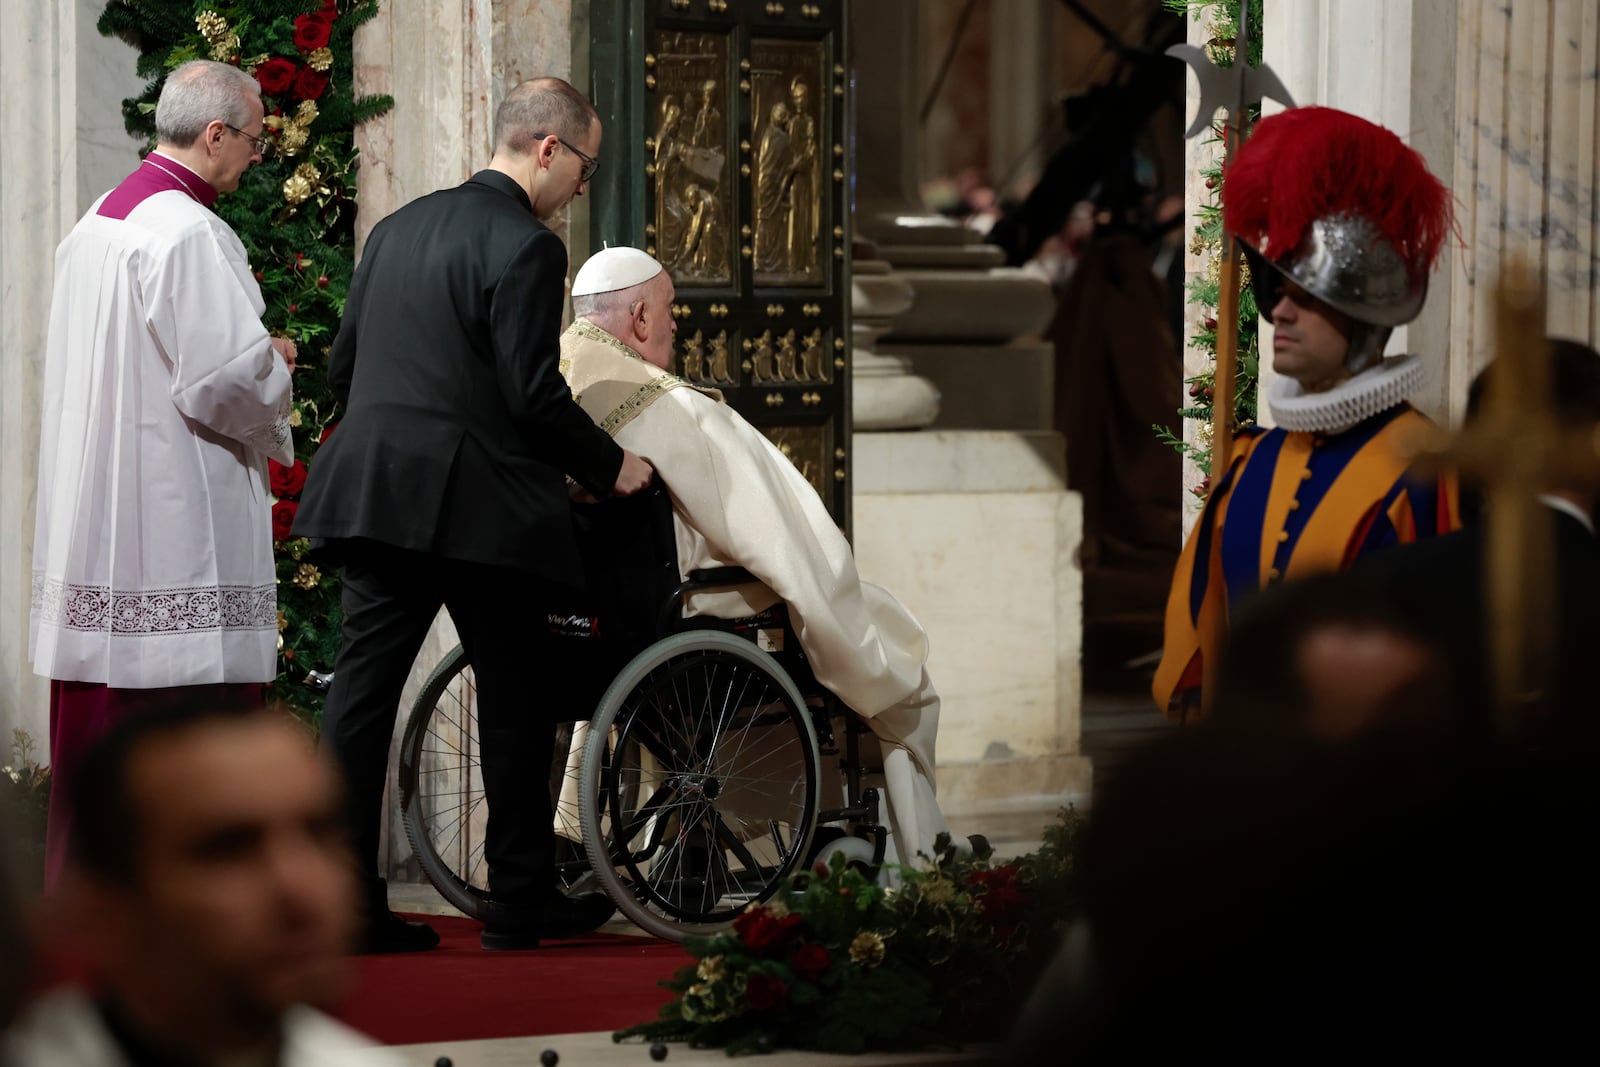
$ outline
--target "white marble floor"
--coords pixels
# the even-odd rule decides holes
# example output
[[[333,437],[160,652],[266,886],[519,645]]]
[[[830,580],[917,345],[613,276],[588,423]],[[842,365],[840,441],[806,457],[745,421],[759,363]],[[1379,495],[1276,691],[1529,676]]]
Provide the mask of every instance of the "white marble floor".
[[[546,1049],[557,1051],[560,1064],[569,1067],[639,1067],[652,1062],[647,1044],[613,1042],[609,1033],[590,1033],[404,1046],[396,1048],[404,1063],[418,1067],[435,1067],[443,1056],[455,1067],[531,1067]],[[792,1067],[811,1064],[849,1063],[852,1067],[921,1067],[925,1065],[995,1063],[994,1051],[974,1048],[960,1052],[932,1052],[901,1054],[830,1055],[789,1050],[760,1057],[760,1063]],[[665,1062],[671,1067],[706,1067],[713,1064],[727,1065],[731,1062],[725,1051],[718,1049],[692,1049],[682,1044],[670,1044]]]

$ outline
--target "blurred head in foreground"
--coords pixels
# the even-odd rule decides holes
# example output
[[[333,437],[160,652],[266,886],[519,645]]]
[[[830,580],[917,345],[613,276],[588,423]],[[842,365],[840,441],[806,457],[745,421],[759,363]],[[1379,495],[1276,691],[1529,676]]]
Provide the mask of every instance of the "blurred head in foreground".
[[[345,952],[356,914],[352,863],[344,845],[338,789],[331,769],[316,757],[308,732],[278,711],[219,709],[214,703],[184,706],[127,719],[112,729],[84,762],[75,793],[76,836],[62,906],[81,951],[102,974],[109,999],[140,1029],[214,1055],[272,1038],[291,1006],[326,1003],[343,989]]]

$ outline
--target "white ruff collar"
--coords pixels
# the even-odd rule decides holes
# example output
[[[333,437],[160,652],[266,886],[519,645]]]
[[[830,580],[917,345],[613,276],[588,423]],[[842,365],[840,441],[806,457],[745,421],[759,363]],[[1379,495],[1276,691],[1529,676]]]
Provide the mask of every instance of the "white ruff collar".
[[[1277,426],[1291,432],[1337,433],[1351,428],[1366,420],[1399,404],[1423,382],[1424,368],[1419,356],[1405,355],[1389,358],[1324,392],[1307,394],[1297,381],[1282,376],[1274,380],[1268,390],[1268,405]]]

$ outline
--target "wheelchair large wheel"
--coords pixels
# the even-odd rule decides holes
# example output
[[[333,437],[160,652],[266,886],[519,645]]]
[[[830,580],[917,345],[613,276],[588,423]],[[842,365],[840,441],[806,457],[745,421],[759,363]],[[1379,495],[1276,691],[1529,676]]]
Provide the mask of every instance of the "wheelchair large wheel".
[[[462,648],[457,645],[431,673],[413,705],[402,740],[398,777],[405,831],[424,875],[450,904],[469,917],[481,920],[487,915],[488,888],[484,844],[488,807],[483,788],[477,726],[477,695],[474,674]],[[587,859],[578,841],[578,750],[574,751],[572,723],[557,724],[550,787],[555,816],[557,868],[563,882],[573,888],[592,881]]]
[[[773,660],[749,642],[726,633],[700,630],[673,635],[650,647],[628,664],[609,687],[589,727],[578,791],[582,837],[597,878],[622,912],[645,931],[671,940],[724,928],[749,904],[768,899],[806,858],[818,811],[819,752],[810,711],[791,680]]]

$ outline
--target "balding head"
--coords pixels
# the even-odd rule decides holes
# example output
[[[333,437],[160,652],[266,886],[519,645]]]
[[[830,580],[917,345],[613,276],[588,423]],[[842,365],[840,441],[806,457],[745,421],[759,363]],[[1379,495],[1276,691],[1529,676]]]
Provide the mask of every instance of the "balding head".
[[[497,111],[495,123],[495,152],[516,156],[526,156],[534,152],[543,137],[554,135],[567,142],[581,145],[587,141],[588,135],[598,116],[592,104],[570,83],[556,77],[542,77],[523,82],[509,92]]]

